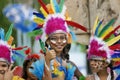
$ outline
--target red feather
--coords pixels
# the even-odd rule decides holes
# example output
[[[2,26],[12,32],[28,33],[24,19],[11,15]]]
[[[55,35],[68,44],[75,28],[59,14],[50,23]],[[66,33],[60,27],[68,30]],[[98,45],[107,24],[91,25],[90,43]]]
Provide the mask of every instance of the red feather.
[[[25,49],[25,53],[26,55],[30,54],[31,50],[29,47],[26,51]]]
[[[28,57],[26,58],[31,59],[40,59],[40,56],[39,55],[34,53],[35,54],[28,55]]]
[[[87,29],[83,26],[77,23],[72,21],[67,21],[66,19],[67,24],[73,26],[82,30],[86,32],[87,32]]]
[[[23,47],[12,48],[12,50],[22,50],[23,48],[27,48],[27,46],[23,46]]]
[[[38,0],[38,1],[45,11],[49,14],[48,10],[46,6],[42,1],[43,0]]]
[[[116,28],[103,38],[103,40],[108,39],[114,32],[120,28],[120,25],[116,27]]]
[[[111,49],[114,50],[120,49],[120,44],[116,44],[108,47]]]

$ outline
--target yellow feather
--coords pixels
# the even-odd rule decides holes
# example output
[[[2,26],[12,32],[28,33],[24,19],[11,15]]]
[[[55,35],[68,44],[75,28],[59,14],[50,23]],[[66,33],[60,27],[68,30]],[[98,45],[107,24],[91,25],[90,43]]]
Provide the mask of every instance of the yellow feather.
[[[111,26],[105,31],[103,36],[101,36],[102,39],[113,30],[113,27]]]
[[[120,58],[113,58],[115,59],[111,59],[114,61],[120,61]]]
[[[92,34],[93,36],[94,34],[94,33],[98,24],[98,16],[97,16],[93,27]]]
[[[120,35],[112,39],[107,42],[106,42],[108,46],[110,46],[119,40],[120,40]]]
[[[44,20],[40,18],[36,17],[35,19],[34,17],[34,22],[37,22],[35,23],[42,25],[40,24],[44,24]]]
[[[41,7],[40,10],[43,14],[46,18],[48,14],[47,14],[45,10]]]

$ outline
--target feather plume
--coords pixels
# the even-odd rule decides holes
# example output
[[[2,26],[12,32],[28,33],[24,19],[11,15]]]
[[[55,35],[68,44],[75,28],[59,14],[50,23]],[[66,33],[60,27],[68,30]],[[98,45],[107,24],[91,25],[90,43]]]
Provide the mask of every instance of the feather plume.
[[[3,36],[5,35],[4,30],[3,28],[0,28],[0,39],[4,40],[5,37]]]
[[[113,18],[109,23],[105,25],[98,36],[100,37],[105,34],[103,33],[113,24],[115,20]]]
[[[39,13],[33,12],[33,15],[35,15],[40,18],[45,19],[44,15]]]
[[[93,35],[94,35],[98,22],[98,16],[97,16],[93,27],[92,34]]]
[[[66,21],[68,25],[78,28],[86,32],[87,32],[87,29],[83,26],[75,22],[71,21]]]
[[[56,0],[50,0],[54,3],[52,3],[55,10],[55,13],[59,13],[60,12],[59,7],[59,6]]]
[[[23,46],[23,47],[12,48],[12,50],[24,50],[22,49],[27,48],[27,46]]]
[[[25,49],[25,54],[27,55],[31,53],[31,49],[29,47],[26,51]]]
[[[6,32],[5,40],[8,41],[12,33],[13,25],[14,24],[11,24],[9,29],[7,33]]]
[[[103,21],[102,19],[98,24],[97,28],[96,26],[95,34],[94,35],[98,36],[99,27],[100,27]]]
[[[60,12],[62,12],[64,3],[64,0],[60,0],[59,9],[60,7]]]
[[[40,80],[42,80],[43,75],[44,71],[44,59],[40,59],[35,62],[33,62],[31,66],[33,67],[33,69],[29,69],[29,71],[33,74]]]
[[[49,13],[46,7],[46,5],[41,1],[43,0],[38,0],[38,1],[42,7],[46,12],[48,14]]]
[[[114,38],[106,42],[108,46],[110,46],[115,43],[119,40],[120,40],[120,35],[119,35]]]
[[[27,36],[31,36],[36,37],[34,36],[42,35],[43,32],[42,29],[37,29],[39,30],[35,30],[31,32],[26,33],[29,35]]]
[[[116,32],[120,27],[120,25],[118,26],[107,35],[102,39],[105,40],[110,37],[114,32],[115,34],[115,30]]]
[[[11,63],[11,50],[10,46],[6,43],[0,40],[0,58],[2,58],[6,60],[10,63]]]
[[[120,44],[116,44],[108,47],[112,50],[116,50],[117,49],[118,50],[119,49],[120,51]]]
[[[67,73],[65,79],[66,80],[72,80],[73,76],[74,76],[74,73],[76,69],[77,68],[69,63],[67,65]]]
[[[107,35],[113,30],[113,27],[111,26],[107,29],[109,30],[106,30],[103,36],[101,36],[102,39]]]

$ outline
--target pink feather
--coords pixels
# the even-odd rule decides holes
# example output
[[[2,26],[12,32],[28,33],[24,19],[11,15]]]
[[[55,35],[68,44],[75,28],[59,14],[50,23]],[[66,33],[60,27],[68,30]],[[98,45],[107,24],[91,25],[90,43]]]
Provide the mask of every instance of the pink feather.
[[[0,58],[4,58],[6,60],[11,63],[10,53],[11,55],[10,51],[10,47],[9,49],[6,45],[0,45]]]
[[[100,44],[99,45],[98,41],[97,41],[93,39],[90,44],[90,46],[88,51],[88,55],[89,59],[92,55],[95,56],[100,57],[107,58],[107,52],[104,50],[99,49],[104,46]]]
[[[47,22],[45,31],[47,35],[51,35],[49,34],[53,33],[58,30],[63,30],[61,31],[67,32],[67,30],[65,26],[65,21],[62,19],[57,17],[57,18],[50,17],[52,18],[47,21]]]

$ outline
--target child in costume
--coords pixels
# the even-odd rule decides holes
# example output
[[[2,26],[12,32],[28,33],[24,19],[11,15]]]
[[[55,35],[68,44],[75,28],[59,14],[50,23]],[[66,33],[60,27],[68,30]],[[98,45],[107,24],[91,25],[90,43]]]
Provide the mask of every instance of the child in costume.
[[[97,20],[99,19],[97,17],[95,24],[93,28],[92,33],[90,40],[90,42],[88,50],[88,58],[91,70],[93,74],[87,76],[86,79],[87,80],[115,80],[116,78],[115,74],[113,70],[113,66],[112,63],[113,65],[112,61],[113,63],[111,56],[114,52],[115,51],[111,48],[114,46],[114,42],[115,43],[120,39],[120,35],[116,36],[114,34],[115,32],[120,26],[119,26],[115,28],[112,27],[113,22],[114,24],[114,19],[113,19],[103,27],[102,28],[103,24],[102,26],[103,19],[102,21]]]
[[[12,29],[13,25],[11,25],[11,26],[5,36],[4,29],[0,28],[0,80],[25,80],[19,77],[20,76],[16,76],[15,77],[14,72],[17,67],[14,67],[13,69],[14,55],[19,53],[16,52],[17,48],[12,48],[11,45],[13,38],[11,37]],[[22,47],[21,48],[22,50]]]
[[[23,64],[23,78],[26,80],[51,80],[50,77],[51,79],[50,71],[49,73],[47,69],[44,65],[44,59],[41,54],[41,56],[38,54],[34,54],[36,53],[31,54],[31,52],[30,48],[27,48],[29,49],[24,52],[28,55],[27,56]],[[45,75],[44,73],[45,71]]]
[[[83,79],[83,76],[76,66],[75,65],[75,64],[68,60],[69,58],[68,56],[69,48],[67,52],[66,50],[68,49],[64,49],[68,46],[67,45],[71,44],[71,37],[70,30],[68,26],[73,26],[82,29],[83,31],[87,31],[86,28],[70,20],[70,16],[69,18],[68,15],[66,11],[66,8],[63,3],[64,3],[64,0],[60,0],[60,2],[58,5],[57,0],[50,0],[50,4],[46,5],[41,1],[43,0],[39,0],[40,5],[41,3],[41,9],[40,7],[41,13],[38,13],[34,12],[34,16],[35,14],[36,18],[34,18],[34,20],[39,26],[34,32],[38,30],[41,30],[42,34],[41,32],[40,43],[42,40],[44,44],[45,43],[46,46],[44,47],[42,47],[45,54],[45,60],[48,68],[51,73],[52,77],[52,80],[72,80],[74,75],[80,80],[81,76]],[[46,48],[46,49],[43,48],[47,47]],[[42,43],[41,44],[42,46]]]

